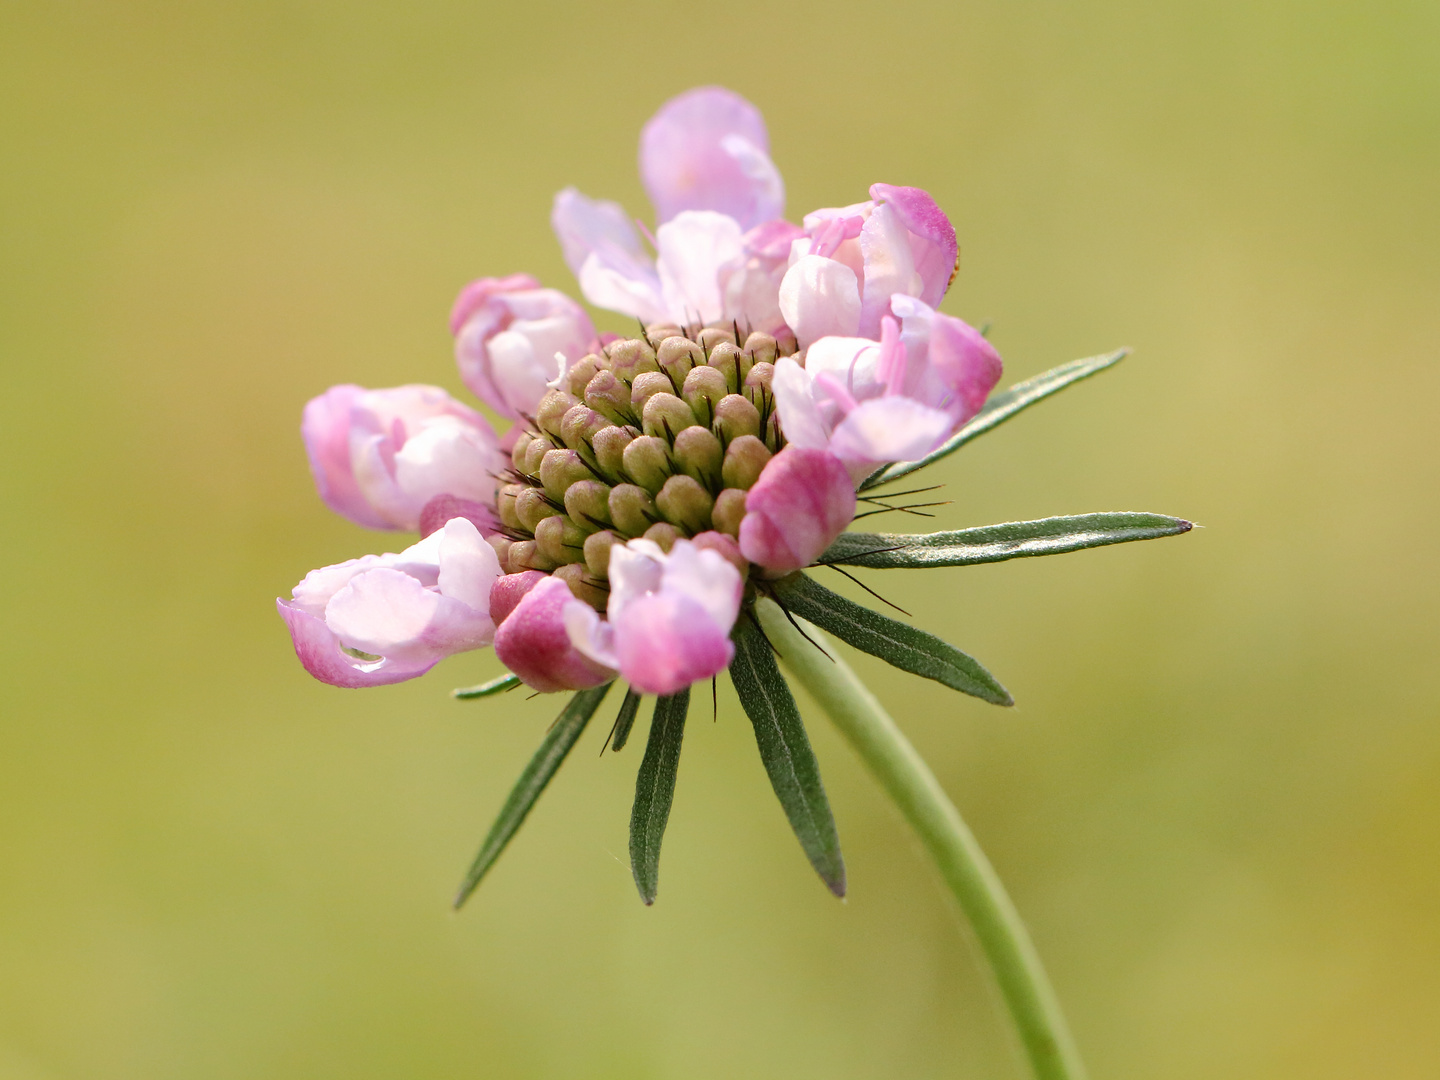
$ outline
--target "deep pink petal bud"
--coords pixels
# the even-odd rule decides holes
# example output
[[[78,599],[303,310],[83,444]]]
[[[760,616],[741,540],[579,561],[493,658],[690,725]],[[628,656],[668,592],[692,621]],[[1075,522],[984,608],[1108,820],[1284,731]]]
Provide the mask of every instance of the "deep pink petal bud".
[[[492,586],[489,611],[492,619],[497,627],[512,613],[526,594],[549,575],[537,570],[527,570],[521,572],[506,574],[497,578]]]
[[[445,494],[488,505],[494,502],[495,482],[492,475],[505,466],[496,435],[485,418],[434,386],[410,385],[376,391],[342,384],[307,403],[302,419],[302,435],[319,493],[331,510],[367,527],[417,530],[422,509],[435,496]]]
[[[498,527],[497,515],[492,507],[476,501],[464,499],[448,494],[441,494],[429,500],[421,510],[419,526],[420,536],[424,538],[444,527],[447,522],[454,518],[463,518],[470,521],[482,535],[488,535],[497,531]]]
[[[483,401],[511,419],[534,413],[549,381],[585,355],[597,337],[589,316],[578,303],[557,290],[541,288],[536,280],[523,274],[501,279],[485,277],[464,287],[452,311],[452,330],[456,338],[456,357],[463,382]]]
[[[843,462],[827,451],[790,445],[771,460],[746,498],[746,516],[741,524],[739,542],[742,553],[751,561],[774,572],[784,573],[808,567],[821,555],[854,518],[856,507],[854,484]]]
[[[546,577],[532,585],[495,632],[495,651],[502,663],[535,690],[542,692],[583,689],[600,685],[616,677],[613,670],[587,657],[572,645],[565,625],[565,609],[570,603],[594,611],[575,599],[565,582],[555,577]]]

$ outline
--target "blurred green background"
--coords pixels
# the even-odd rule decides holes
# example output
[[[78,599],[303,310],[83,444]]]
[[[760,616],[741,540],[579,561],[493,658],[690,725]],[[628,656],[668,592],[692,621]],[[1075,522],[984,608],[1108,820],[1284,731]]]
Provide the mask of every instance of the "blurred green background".
[[[329,516],[312,490],[297,432],[300,405],[332,383],[436,382],[460,394],[445,323],[451,297],[470,277],[526,270],[573,291],[547,222],[552,193],[569,183],[648,215],[633,163],[639,126],[666,97],[700,82],[726,82],[765,110],[791,213],[858,200],[874,179],[928,187],[958,226],[964,267],[945,309],[994,326],[1010,379],[1127,343],[1135,357],[986,437],[938,470],[952,499],[940,527],[1116,508],[1183,514],[1208,527],[1180,539],[964,570],[865,575],[925,626],[981,657],[1020,699],[1008,713],[857,658],[969,818],[1031,924],[1096,1078],[1434,1077],[1440,1065],[1440,664],[1436,664],[1440,279],[1440,7],[1430,3],[1053,2],[515,5],[258,2],[7,3],[0,8],[0,413],[5,684],[0,739],[0,1080],[305,1078],[1021,1078],[1024,1065],[964,931],[904,827],[821,716],[810,723],[849,860],[852,896],[837,904],[809,871],[772,796],[733,695],[689,734],[656,907],[641,908],[625,860],[636,750],[596,759],[612,701],[469,908],[453,917],[446,903],[506,790],[560,704],[554,699],[455,703],[446,691],[497,673],[491,654],[464,655],[410,685],[350,693],[313,683],[296,663],[272,602],[312,567],[404,543]]]

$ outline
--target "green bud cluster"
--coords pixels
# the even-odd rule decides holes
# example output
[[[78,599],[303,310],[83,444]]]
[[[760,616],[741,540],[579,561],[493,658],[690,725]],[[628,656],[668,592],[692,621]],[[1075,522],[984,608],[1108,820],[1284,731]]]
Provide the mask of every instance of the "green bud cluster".
[[[643,338],[618,340],[574,364],[558,389],[549,390],[512,449],[512,463],[497,494],[502,534],[492,538],[504,571],[542,570],[565,580],[577,597],[603,609],[608,589],[607,570],[611,546],[643,535],[668,550],[677,539],[713,530],[737,537],[747,493],[770,458],[784,446],[771,385],[776,359],[795,350],[758,331],[739,341],[736,327],[713,325],[692,332],[673,325],[651,325]]]

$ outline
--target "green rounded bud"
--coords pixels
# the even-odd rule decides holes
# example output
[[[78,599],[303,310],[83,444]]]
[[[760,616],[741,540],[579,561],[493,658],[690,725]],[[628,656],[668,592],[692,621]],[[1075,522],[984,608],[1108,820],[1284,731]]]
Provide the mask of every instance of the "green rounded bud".
[[[533,433],[522,430],[512,447],[511,454],[512,464],[516,471],[524,473],[524,463],[526,450],[536,437]]]
[[[545,454],[553,447],[548,438],[543,436],[533,438],[527,448],[521,471],[526,477],[535,477],[539,475],[539,470]]]
[[[708,365],[721,373],[724,377],[727,391],[732,388],[738,390],[742,383],[741,361],[745,358],[739,348],[729,341],[722,341],[709,352]],[[746,361],[747,371],[750,364]]]
[[[491,534],[485,538],[487,543],[495,550],[501,573],[506,574],[513,572],[509,567],[509,550],[512,544],[511,540],[499,534]]]
[[[637,484],[651,493],[657,492],[672,472],[669,451],[669,444],[666,440],[647,435],[633,439],[625,448],[622,456],[625,473]]]
[[[570,368],[566,376],[567,383],[566,387],[573,396],[579,397],[583,396],[584,390],[588,383],[603,366],[603,361],[601,357],[595,354],[588,354]]]
[[[557,565],[539,552],[535,540],[516,541],[511,544],[508,561],[513,573],[532,569],[548,572],[555,569]]]
[[[504,484],[497,490],[497,511],[501,524],[511,529],[517,529],[522,527],[517,514],[517,497],[526,489],[523,485],[513,484]]]
[[[585,564],[592,577],[602,580],[608,580],[608,566],[611,548],[622,541],[612,531],[604,530],[592,534],[586,538],[583,547]]]
[[[692,535],[710,528],[713,499],[700,482],[688,475],[681,474],[672,477],[666,482],[656,497],[656,505],[663,517],[672,524]]]
[[[699,345],[685,337],[678,335],[665,339],[657,349],[657,358],[661,368],[670,375],[677,385],[681,383],[692,368],[705,363],[704,354]]]
[[[611,421],[605,416],[582,403],[573,407],[566,412],[561,422],[562,438],[568,447],[577,451],[589,451],[593,437],[599,430],[611,426]]]
[[[682,329],[672,323],[654,323],[646,326],[645,337],[652,347],[658,351],[662,343],[669,338],[683,335]]]
[[[566,582],[575,598],[603,612],[608,600],[608,592],[589,577],[585,563],[580,562],[563,565],[555,571],[553,576]]]
[[[609,498],[609,509],[612,523],[618,531],[628,536],[638,536],[644,533],[659,517],[654,500],[648,492],[635,484],[619,484],[612,489]]]
[[[738,539],[740,524],[745,515],[745,503],[748,492],[735,488],[725,488],[716,498],[711,517],[713,526],[716,530]]]
[[[721,474],[725,487],[747,490],[758,480],[761,472],[773,454],[757,436],[742,435],[732,441],[726,451]]]
[[[752,333],[745,339],[744,350],[755,363],[773,363],[778,353],[776,339],[768,334],[757,331]]]
[[[627,423],[637,415],[631,405],[631,388],[608,369],[596,373],[583,390],[586,405],[617,423]]]
[[[672,440],[680,431],[699,423],[694,413],[684,401],[672,393],[656,393],[646,401],[642,414],[643,430],[646,435]]]
[[[625,339],[611,344],[606,350],[610,368],[618,377],[627,382],[632,382],[640,374],[647,371],[658,371],[658,366],[654,350],[646,341],[638,339]]]
[[[736,345],[736,338],[733,329],[728,326],[719,326],[711,325],[701,330],[696,339],[708,355],[715,347],[723,342]]]
[[[715,367],[703,366],[692,369],[683,382],[682,397],[702,424],[708,428],[713,420],[715,406],[730,390],[723,373]]]
[[[743,435],[758,436],[760,429],[760,415],[756,406],[743,396],[736,394],[730,394],[721,399],[715,409],[714,428],[729,442]]]
[[[709,489],[718,488],[724,451],[719,438],[707,428],[697,426],[683,430],[676,438],[672,458],[682,473],[693,478]]]
[[[608,502],[611,489],[608,485],[595,479],[575,481],[564,493],[564,503],[569,517],[588,533],[603,528],[611,523]]]
[[[786,326],[781,326],[775,333],[778,355],[784,356],[794,355],[798,349],[798,343],[792,330]]]
[[[666,553],[670,552],[676,540],[681,538],[681,533],[676,527],[666,522],[660,522],[650,527],[644,534],[644,538],[656,543]]]
[[[561,513],[541,489],[526,487],[520,491],[515,501],[515,514],[520,528],[533,532],[542,520]]]
[[[539,553],[557,565],[581,561],[583,557],[583,544],[587,531],[582,529],[569,518],[563,515],[556,515],[540,521],[535,529],[535,542]]]
[[[674,386],[667,374],[658,371],[641,373],[635,380],[631,388],[630,402],[635,413],[642,414],[644,406],[650,398],[659,393],[674,394]]]
[[[566,392],[552,389],[547,391],[537,407],[536,420],[541,431],[562,439],[560,423],[564,415],[570,408],[579,403],[577,398]]]
[[[551,449],[544,456],[538,473],[547,495],[557,502],[563,500],[565,492],[572,483],[589,478],[594,475],[574,449]]]
[[[623,474],[623,450],[636,436],[635,430],[627,427],[613,426],[598,431],[592,439],[592,446],[599,471],[612,481],[621,479]]]
[[[774,373],[774,365],[766,362],[757,362],[751,369],[746,377],[744,385],[746,389],[762,389],[768,392],[772,390]]]

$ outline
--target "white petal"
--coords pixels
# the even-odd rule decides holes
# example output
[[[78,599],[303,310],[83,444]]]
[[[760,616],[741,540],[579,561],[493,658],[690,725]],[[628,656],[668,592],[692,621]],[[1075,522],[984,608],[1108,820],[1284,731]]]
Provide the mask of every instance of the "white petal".
[[[610,623],[602,619],[591,606],[581,601],[573,599],[564,604],[562,616],[567,634],[574,648],[588,658],[607,667],[618,669],[618,660],[615,653],[613,628]]]
[[[623,618],[625,608],[639,597],[659,590],[663,577],[664,553],[655,542],[641,538],[611,549],[608,571],[610,591],[606,610],[611,620],[617,621]]]
[[[806,448],[823,449],[828,445],[828,437],[813,395],[811,375],[789,357],[778,359],[772,383],[781,425],[788,443]]]
[[[732,217],[713,211],[683,211],[659,227],[656,234],[658,256],[657,263],[662,292],[670,316],[683,324],[717,321],[723,313],[723,298],[719,274],[721,268],[743,255],[742,228]]]
[[[665,563],[661,592],[677,593],[695,600],[723,633],[728,633],[736,620],[744,589],[743,580],[734,565],[714,550],[698,548],[688,540],[681,539],[676,541]]]
[[[859,327],[861,306],[858,281],[854,272],[842,263],[816,255],[804,255],[787,271],[780,286],[779,303],[786,322],[795,333],[802,349],[825,336],[854,336]]]
[[[501,571],[495,549],[483,539],[473,523],[463,517],[449,520],[439,534],[441,538],[437,585],[442,595],[453,598],[488,616],[491,587]]]
[[[436,653],[422,638],[436,616],[443,599],[439,594],[422,586],[415,578],[396,570],[380,566],[357,575],[329,601],[325,613],[325,622],[348,648],[396,659],[416,659]]]
[[[902,396],[887,396],[862,403],[838,424],[831,436],[830,450],[844,461],[884,462],[915,460],[937,447],[954,430],[954,422],[948,414]]]

